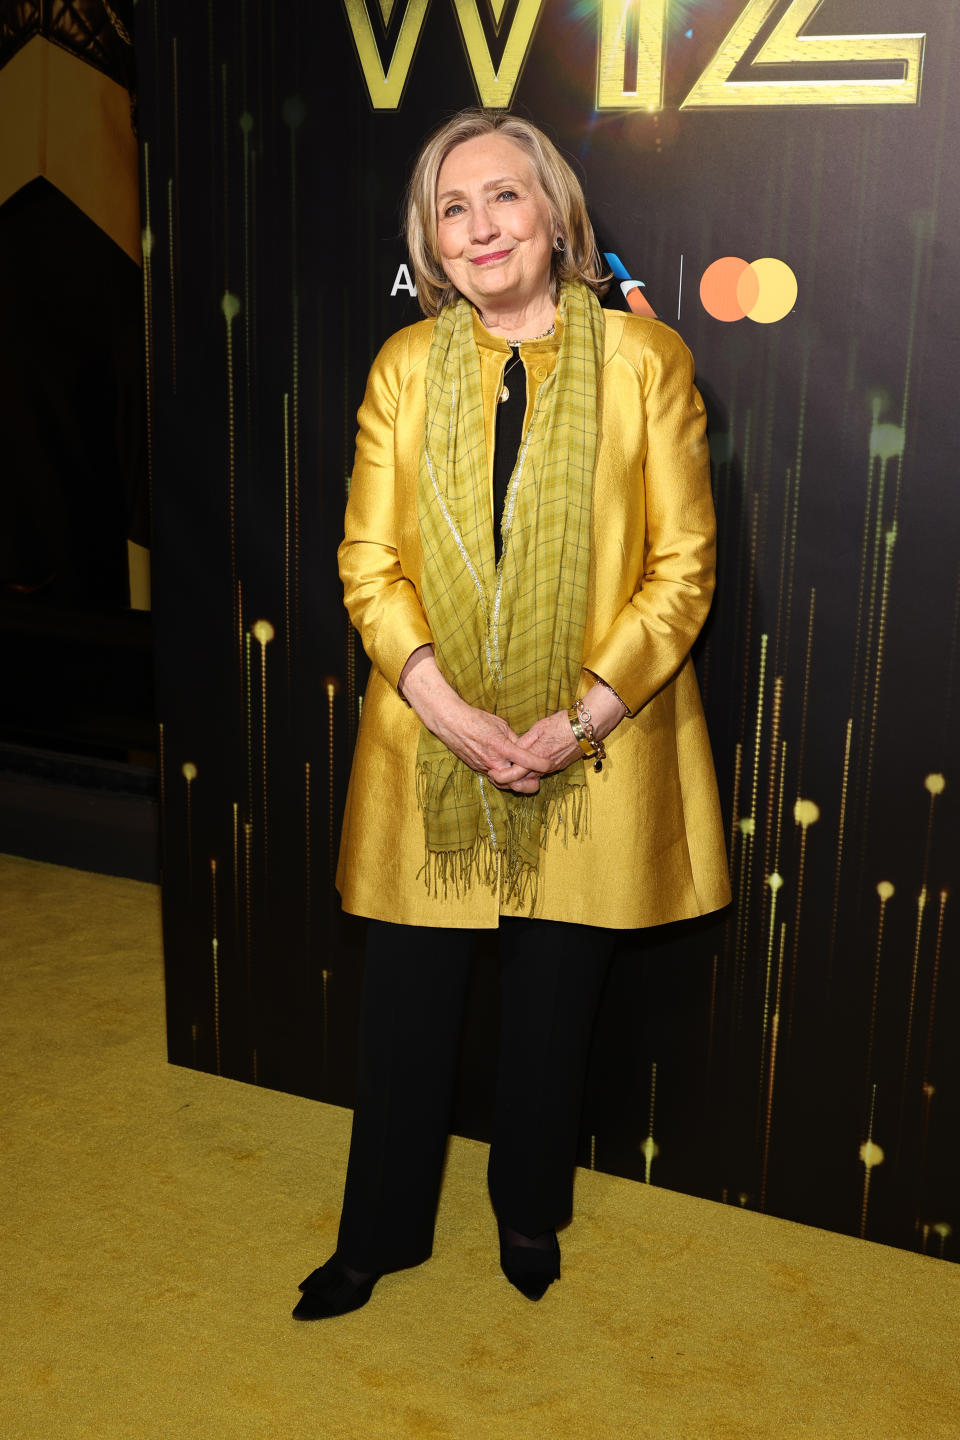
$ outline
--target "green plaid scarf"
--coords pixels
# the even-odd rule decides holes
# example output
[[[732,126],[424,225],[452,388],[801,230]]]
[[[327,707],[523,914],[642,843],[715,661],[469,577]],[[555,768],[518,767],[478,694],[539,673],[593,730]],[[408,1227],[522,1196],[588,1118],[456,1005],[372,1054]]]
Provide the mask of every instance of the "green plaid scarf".
[[[436,320],[426,373],[426,417],[418,483],[418,513],[423,555],[422,595],[440,672],[465,701],[503,717],[520,736],[537,720],[573,703],[581,671],[590,553],[591,509],[603,343],[603,315],[597,299],[580,282],[563,284],[558,309],[563,334],[554,372],[540,387],[505,497],[500,565],[495,560],[480,362],[473,331],[473,309],[464,298],[443,310]],[[534,796],[503,792],[463,763],[423,726],[416,757],[418,798],[425,825],[425,883],[434,894],[453,884],[458,894],[476,880],[535,906],[539,855],[550,828],[579,834],[585,820],[586,790],[581,765],[545,778]]]

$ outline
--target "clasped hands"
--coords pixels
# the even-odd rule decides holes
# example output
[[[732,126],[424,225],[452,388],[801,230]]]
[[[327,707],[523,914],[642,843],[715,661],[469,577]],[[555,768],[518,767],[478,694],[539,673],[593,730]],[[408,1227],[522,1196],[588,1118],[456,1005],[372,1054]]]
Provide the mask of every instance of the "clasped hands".
[[[465,702],[441,675],[433,654],[433,646],[420,647],[408,659],[400,677],[400,690],[424,725],[470,768],[488,777],[497,788],[521,794],[535,794],[544,776],[563,770],[582,753],[573,734],[565,709],[540,719],[519,737],[504,719]],[[597,738],[605,738],[627,711],[613,692],[596,684],[584,697],[593,714]]]

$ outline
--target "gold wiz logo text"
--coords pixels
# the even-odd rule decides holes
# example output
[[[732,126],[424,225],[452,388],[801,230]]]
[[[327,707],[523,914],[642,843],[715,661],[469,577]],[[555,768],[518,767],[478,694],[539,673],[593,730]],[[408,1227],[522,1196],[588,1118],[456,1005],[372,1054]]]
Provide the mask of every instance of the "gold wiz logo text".
[[[918,104],[925,37],[924,33],[833,35],[802,33],[828,0],[748,0],[679,109],[773,106]],[[597,0],[599,22],[596,110],[658,110],[663,108],[667,0]],[[498,37],[505,20],[508,0],[452,0],[466,55],[482,107],[509,107],[547,0],[518,0],[509,21],[498,68],[494,64],[480,15],[480,5],[488,6]],[[386,69],[375,36],[372,12],[376,8],[384,31],[401,0],[342,0],[373,109],[398,109],[432,0],[407,0]],[[831,78],[821,73],[834,65],[901,66],[898,77]],[[782,15],[761,44],[746,72],[749,78],[733,78],[745,56],[781,9]],[[629,34],[636,36],[636,75],[625,76]],[[795,78],[763,79],[765,68],[795,66]]]

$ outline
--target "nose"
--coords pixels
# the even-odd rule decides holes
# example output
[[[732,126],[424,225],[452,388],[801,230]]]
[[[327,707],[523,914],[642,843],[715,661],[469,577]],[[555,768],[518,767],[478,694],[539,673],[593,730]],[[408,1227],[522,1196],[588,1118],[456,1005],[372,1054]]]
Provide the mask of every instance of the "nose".
[[[472,239],[475,243],[486,244],[498,234],[498,227],[493,211],[485,200],[480,200],[475,206],[472,212]]]

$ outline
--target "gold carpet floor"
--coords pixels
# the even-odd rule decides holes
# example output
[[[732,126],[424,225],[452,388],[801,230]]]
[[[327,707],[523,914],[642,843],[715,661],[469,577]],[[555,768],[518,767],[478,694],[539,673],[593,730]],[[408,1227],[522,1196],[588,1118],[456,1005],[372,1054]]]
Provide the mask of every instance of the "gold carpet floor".
[[[485,1147],[453,1141],[433,1259],[422,1268],[383,1279],[366,1309],[338,1320],[299,1325],[289,1317],[301,1276],[328,1255],[334,1242],[350,1118],[343,1110],[170,1066],[165,1062],[158,894],[149,886],[0,856],[0,1055],[2,1239],[0,1418],[1,1440],[254,1440],[395,1440],[608,1440],[957,1440],[960,1430],[960,1267],[595,1173],[578,1176],[576,1220],[563,1237],[564,1274],[538,1306],[521,1298],[499,1274],[484,1178]]]

